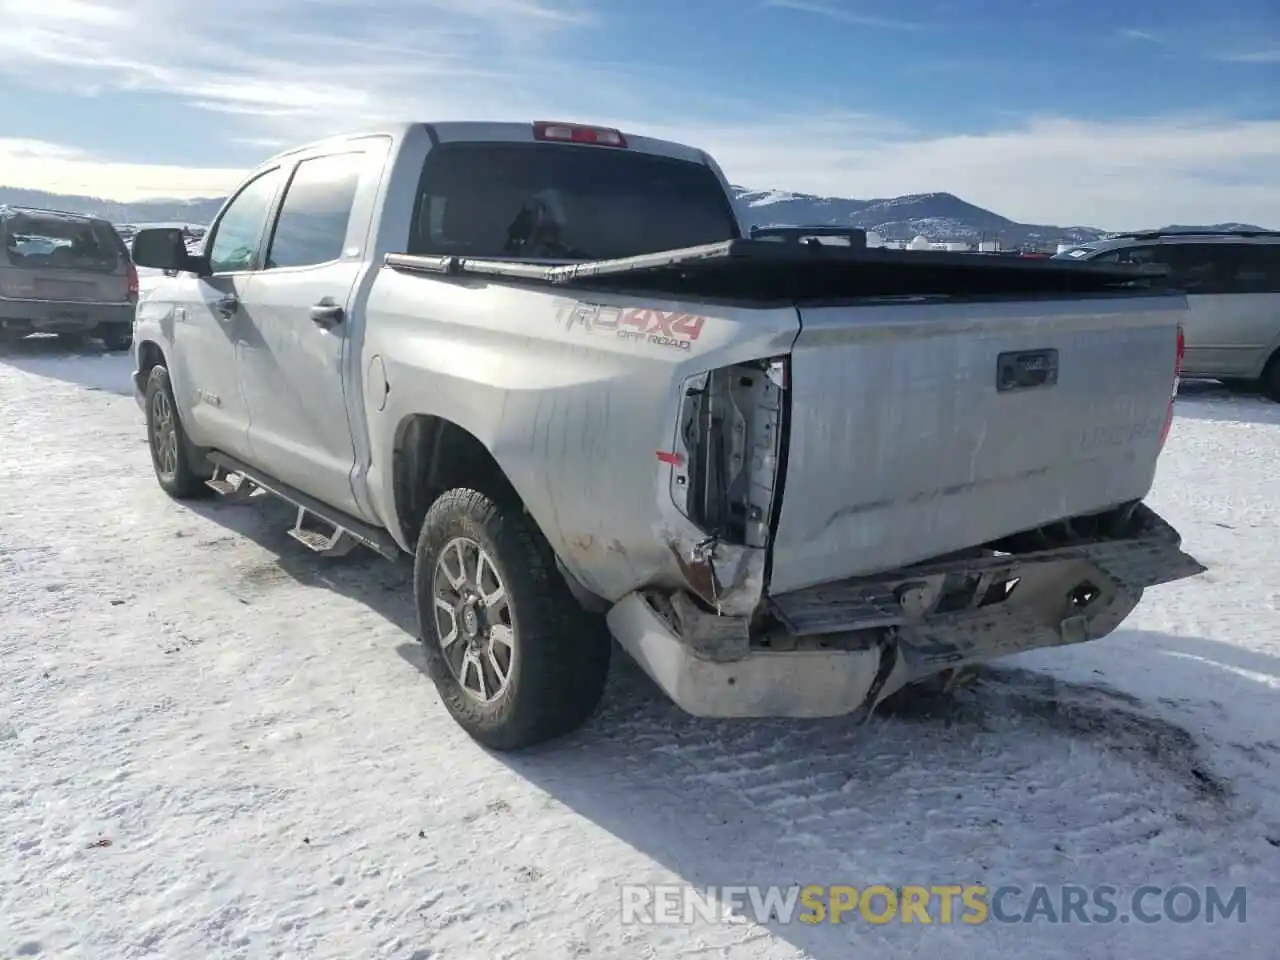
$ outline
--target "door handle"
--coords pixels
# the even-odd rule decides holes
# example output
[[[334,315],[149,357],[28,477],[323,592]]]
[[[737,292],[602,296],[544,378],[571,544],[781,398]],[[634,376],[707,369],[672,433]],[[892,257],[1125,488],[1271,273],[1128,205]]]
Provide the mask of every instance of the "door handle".
[[[331,303],[322,303],[314,304],[310,309],[310,316],[313,323],[322,328],[329,329],[342,323],[345,318],[345,312],[342,306]]]
[[[240,305],[238,298],[234,296],[226,296],[215,301],[214,305],[215,309],[220,316],[225,319],[229,319],[237,313]]]

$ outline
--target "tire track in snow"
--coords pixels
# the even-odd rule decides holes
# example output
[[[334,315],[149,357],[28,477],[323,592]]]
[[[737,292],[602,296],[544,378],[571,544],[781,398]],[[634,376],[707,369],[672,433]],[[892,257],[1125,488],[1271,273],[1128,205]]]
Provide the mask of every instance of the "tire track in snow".
[[[683,789],[725,792],[767,820],[785,845],[820,852],[848,867],[845,851],[885,850],[867,840],[898,818],[922,832],[918,840],[933,849],[971,851],[973,830],[996,835],[1019,828],[1017,811],[1030,800],[1039,813],[1051,813],[1061,825],[1053,840],[1059,849],[1100,856],[1143,845],[1167,831],[1185,832],[1194,824],[1230,820],[1228,788],[1210,776],[1200,777],[1195,740],[1177,726],[1132,712],[1123,698],[1101,707],[1086,700],[1108,697],[1097,690],[1058,684],[1055,700],[1035,695],[1017,675],[992,674],[980,691],[959,692],[960,701],[938,700],[913,714],[880,716],[863,729],[843,721],[710,723],[685,718],[657,699],[659,695],[633,667],[621,684],[633,687],[597,722],[598,736],[674,762]],[[1101,770],[1112,770],[1119,788],[1101,793],[1092,786]],[[1072,781],[1090,782],[1091,799],[1081,806]]]

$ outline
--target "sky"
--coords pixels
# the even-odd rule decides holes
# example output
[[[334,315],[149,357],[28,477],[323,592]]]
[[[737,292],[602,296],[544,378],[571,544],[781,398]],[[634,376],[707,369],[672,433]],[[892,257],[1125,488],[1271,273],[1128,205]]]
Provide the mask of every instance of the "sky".
[[[1134,0],[1118,5],[1072,0],[702,0],[78,0],[0,0],[0,184],[126,200],[223,195],[252,167],[280,148],[387,120],[550,119],[598,123],[695,144],[711,152],[737,184],[862,199],[944,190],[1019,221],[1125,229],[1177,223],[1251,222],[1280,230],[1280,4],[1273,0]]]

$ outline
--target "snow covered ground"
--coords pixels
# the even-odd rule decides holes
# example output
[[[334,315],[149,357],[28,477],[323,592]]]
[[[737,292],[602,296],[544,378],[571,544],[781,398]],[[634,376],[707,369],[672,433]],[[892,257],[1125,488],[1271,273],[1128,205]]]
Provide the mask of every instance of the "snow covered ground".
[[[725,958],[729,960],[893,958],[1276,958],[1280,861],[1280,407],[1189,384],[1152,499],[1211,570],[1198,579],[1153,590],[1120,634],[1094,645],[1024,656],[953,699],[920,700],[861,729],[848,722],[707,723],[678,713],[627,663],[618,663],[602,713],[575,738],[518,759],[487,754],[452,725],[418,666],[407,570],[370,555],[335,563],[308,555],[285,535],[291,511],[279,504],[177,506],[155,487],[124,357],[80,354],[50,340],[18,343],[0,356],[0,957],[100,960],[129,957],[194,958]],[[1248,886],[1247,921],[1094,925],[710,924],[636,927],[620,923],[619,883],[697,884],[1067,884]]]

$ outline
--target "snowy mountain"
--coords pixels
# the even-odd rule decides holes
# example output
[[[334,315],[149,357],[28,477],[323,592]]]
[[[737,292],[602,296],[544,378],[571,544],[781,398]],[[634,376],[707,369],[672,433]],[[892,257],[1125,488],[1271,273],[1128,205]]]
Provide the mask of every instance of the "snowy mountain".
[[[918,194],[870,200],[817,196],[778,190],[760,190],[737,186],[733,188],[742,218],[749,225],[763,226],[796,224],[850,226],[873,231],[888,240],[909,240],[920,234],[934,241],[959,241],[998,240],[1005,247],[1036,247],[1052,249],[1056,243],[1080,243],[1108,235],[1106,231],[1086,226],[1062,226],[1019,223],[944,192]],[[0,186],[0,204],[48,207],[103,216],[118,224],[171,222],[210,223],[223,202],[223,197],[186,200],[161,199],[124,203],[94,197],[54,194],[41,191]],[[1218,224],[1205,227],[1171,227],[1163,229],[1262,229],[1245,224]]]
[[[157,199],[126,203],[96,197],[58,194],[38,190],[0,186],[0,204],[49,208],[101,216],[116,224],[133,223],[158,223],[175,222],[205,224],[211,221],[223,203],[223,198],[173,199]]]
[[[957,241],[998,240],[1006,247],[1051,247],[1056,244],[1085,242],[1107,236],[1111,232],[1088,226],[1062,226],[1019,223],[944,192],[909,195],[895,198],[865,200],[825,197],[771,190],[758,190],[734,186],[742,216],[749,224],[762,226],[794,224],[851,226],[873,231],[889,240],[909,240],[919,235],[935,241]],[[1249,224],[1224,223],[1200,226],[1174,226],[1154,228],[1164,230],[1262,230]]]
[[[1104,230],[1083,226],[1063,227],[1048,225],[1022,224],[944,192],[908,195],[895,198],[863,200],[821,197],[775,191],[759,191],[734,186],[744,219],[754,225],[776,225],[795,223],[852,226],[872,231],[889,240],[909,240],[919,235],[938,241],[976,241],[982,239],[1000,240],[1005,246],[1050,245],[1059,242],[1080,242],[1106,235]]]

